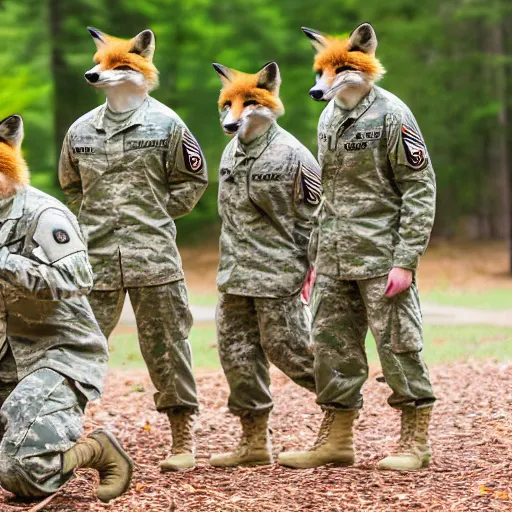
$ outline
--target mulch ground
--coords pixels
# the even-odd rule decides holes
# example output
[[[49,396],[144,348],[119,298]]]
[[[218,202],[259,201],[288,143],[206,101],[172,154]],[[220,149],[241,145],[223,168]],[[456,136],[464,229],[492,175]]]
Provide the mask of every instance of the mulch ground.
[[[104,425],[115,432],[137,464],[133,484],[129,492],[109,505],[101,504],[94,496],[95,472],[84,470],[46,505],[20,502],[0,490],[0,512],[25,511],[217,511],[228,512],[269,511],[432,511],[512,511],[512,364],[473,363],[437,367],[431,371],[439,399],[432,428],[434,459],[429,469],[413,473],[381,472],[374,469],[376,462],[387,453],[398,435],[399,415],[386,405],[387,385],[376,382],[376,370],[365,388],[365,407],[357,426],[356,442],[359,462],[352,468],[322,468],[298,471],[273,466],[230,470],[215,469],[208,466],[208,453],[231,447],[239,433],[237,420],[226,413],[227,387],[221,374],[202,374],[197,378],[202,399],[202,413],[197,423],[199,465],[195,470],[178,474],[160,473],[158,463],[165,457],[169,440],[169,429],[165,417],[154,412],[151,386],[145,373],[112,372],[109,376],[106,391],[101,403],[90,404],[86,421],[87,431]],[[297,387],[276,371],[273,376],[276,405],[272,420],[274,452],[308,446],[313,442],[321,417],[312,396]]]

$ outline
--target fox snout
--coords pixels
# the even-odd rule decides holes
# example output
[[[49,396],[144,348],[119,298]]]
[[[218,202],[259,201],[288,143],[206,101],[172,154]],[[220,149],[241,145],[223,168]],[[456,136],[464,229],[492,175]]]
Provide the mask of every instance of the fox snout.
[[[233,134],[237,132],[241,124],[240,120],[236,122],[232,122],[228,123],[222,125],[225,132],[231,134]]]
[[[309,94],[312,99],[316,101],[321,101],[323,98],[325,92],[326,91],[322,89],[315,86],[309,90]]]
[[[91,83],[95,83],[98,81],[100,76],[99,73],[95,72],[88,72],[84,75],[86,79],[86,80]]]

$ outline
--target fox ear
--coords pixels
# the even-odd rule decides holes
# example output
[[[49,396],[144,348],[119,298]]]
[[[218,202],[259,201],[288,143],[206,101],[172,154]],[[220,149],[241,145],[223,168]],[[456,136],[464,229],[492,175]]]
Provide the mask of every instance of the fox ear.
[[[21,116],[17,115],[12,115],[0,121],[0,138],[4,140],[17,147],[20,146],[24,136],[23,121]]]
[[[218,74],[223,85],[224,86],[230,83],[234,77],[234,71],[229,68],[223,65],[217,63],[213,63],[212,65],[214,69],[217,73]]]
[[[349,38],[349,51],[358,51],[372,55],[374,55],[378,44],[376,34],[371,24],[369,23],[363,23],[356,28],[351,34]]]
[[[156,46],[156,41],[154,33],[150,29],[146,29],[140,33],[132,39],[132,48],[130,49],[130,53],[135,53],[140,55],[150,61],[152,61],[154,54]]]
[[[107,44],[107,40],[104,34],[100,31],[99,30],[92,27],[87,27],[87,28],[95,43],[98,50],[102,48]]]
[[[257,88],[265,89],[277,95],[281,84],[281,78],[279,68],[276,62],[269,62],[262,67],[258,73],[258,77]]]
[[[321,33],[305,27],[301,27],[301,29],[304,33],[309,39],[314,49],[318,52],[325,48],[328,43],[326,36]]]

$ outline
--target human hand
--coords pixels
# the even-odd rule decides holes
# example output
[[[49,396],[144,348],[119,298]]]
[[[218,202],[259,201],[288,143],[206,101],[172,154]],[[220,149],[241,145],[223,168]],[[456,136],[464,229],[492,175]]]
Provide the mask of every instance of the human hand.
[[[304,284],[302,290],[301,296],[304,301],[309,304],[314,283],[316,279],[316,271],[314,267],[310,267],[307,273]]]
[[[406,290],[411,286],[413,277],[413,272],[410,270],[398,267],[393,267],[388,276],[388,280],[385,292],[385,295],[389,298],[391,298]]]

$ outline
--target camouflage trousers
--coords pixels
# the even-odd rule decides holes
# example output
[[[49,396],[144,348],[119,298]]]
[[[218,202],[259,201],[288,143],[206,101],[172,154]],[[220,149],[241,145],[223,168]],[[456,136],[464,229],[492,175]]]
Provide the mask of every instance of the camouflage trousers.
[[[4,391],[10,389],[10,393],[3,403],[0,412],[0,483],[3,488],[19,496],[28,498],[41,497],[54,493],[74,475],[72,473],[64,475],[62,471],[62,454],[71,448],[83,434],[82,416],[87,402],[86,398],[75,388],[66,377],[48,368],[39,369],[26,377],[13,386],[13,380],[5,381],[6,374],[5,367],[8,363],[4,358],[0,363],[1,374],[0,389],[4,399]]]
[[[393,407],[398,408],[411,405],[418,407],[433,403],[435,399],[426,366],[421,353],[423,346],[422,322],[418,291],[415,282],[409,289],[390,299],[385,296],[387,276],[358,281],[338,280],[319,274],[313,290],[312,302],[313,334],[318,401],[321,406],[353,409],[362,407],[361,389],[368,376],[368,366],[365,348],[365,338],[369,327],[375,339],[384,377],[393,392],[387,402]]]
[[[154,397],[157,410],[163,412],[173,408],[182,407],[193,409],[198,409],[196,385],[192,370],[192,359],[190,343],[188,339],[192,323],[192,316],[189,308],[186,284],[182,280],[157,286],[123,289],[112,291],[93,291],[89,296],[89,301],[103,334],[108,338],[119,321],[127,292],[135,313],[140,348],[152,381],[157,391]]]
[[[310,330],[305,308],[298,295],[282,299],[258,298],[226,294],[221,294],[217,308],[217,337],[220,360],[230,388],[230,395],[228,405],[233,414],[240,415],[244,412],[262,413],[273,408],[273,402],[270,390],[269,361],[275,365],[296,383],[314,393],[315,384],[310,336]]]

